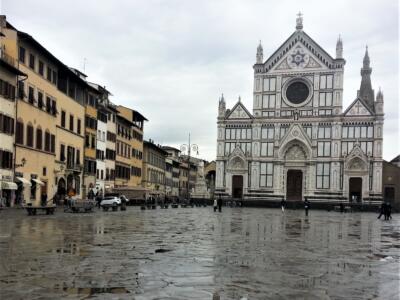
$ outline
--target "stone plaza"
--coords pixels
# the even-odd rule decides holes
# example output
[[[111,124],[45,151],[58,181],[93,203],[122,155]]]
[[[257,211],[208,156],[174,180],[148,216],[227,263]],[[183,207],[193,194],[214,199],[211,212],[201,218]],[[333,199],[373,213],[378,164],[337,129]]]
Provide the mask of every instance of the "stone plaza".
[[[400,215],[394,215],[391,221],[378,220],[375,213],[344,213],[313,210],[306,217],[303,210],[291,210],[223,207],[222,213],[214,213],[211,207],[199,208],[158,209],[141,211],[139,207],[128,207],[127,211],[105,212],[98,210],[90,214],[68,214],[59,209],[53,216],[41,215],[29,218],[23,210],[11,209],[0,212],[0,299],[232,299],[398,299],[400,276]]]

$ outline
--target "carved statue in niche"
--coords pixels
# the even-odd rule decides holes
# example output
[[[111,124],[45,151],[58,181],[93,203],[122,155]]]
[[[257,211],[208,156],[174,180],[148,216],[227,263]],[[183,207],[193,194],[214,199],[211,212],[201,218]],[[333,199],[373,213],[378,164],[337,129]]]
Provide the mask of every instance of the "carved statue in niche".
[[[287,151],[285,157],[286,160],[305,160],[306,158],[306,156],[303,149],[300,146],[296,145],[292,145]]]

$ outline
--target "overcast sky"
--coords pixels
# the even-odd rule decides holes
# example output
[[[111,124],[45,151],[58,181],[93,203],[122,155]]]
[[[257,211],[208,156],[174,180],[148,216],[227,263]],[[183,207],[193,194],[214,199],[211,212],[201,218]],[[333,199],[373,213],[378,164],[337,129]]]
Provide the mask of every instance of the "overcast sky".
[[[356,1],[340,0],[325,2],[320,0],[310,1],[244,1],[225,0],[193,1],[174,0],[158,1],[149,0],[113,1],[88,0],[84,1],[26,0],[2,0],[2,12],[15,27],[30,34],[67,65],[82,70],[86,58],[85,72],[89,80],[106,86],[113,94],[112,101],[138,110],[150,120],[145,126],[145,139],[151,138],[157,143],[178,147],[187,141],[190,131],[193,143],[198,144],[201,157],[210,160],[216,159],[216,120],[219,96],[224,93],[228,109],[235,104],[239,95],[246,106],[252,111],[253,67],[258,41],[262,40],[265,60],[295,31],[295,15],[300,9],[304,15],[304,30],[333,57],[337,38],[340,33],[344,44],[344,57],[346,61],[344,83],[344,109],[354,100],[360,83],[360,70],[367,43],[372,66],[372,84],[376,92],[381,85],[385,98],[384,159],[389,160],[400,154],[399,123],[399,9],[397,0],[364,0]]]

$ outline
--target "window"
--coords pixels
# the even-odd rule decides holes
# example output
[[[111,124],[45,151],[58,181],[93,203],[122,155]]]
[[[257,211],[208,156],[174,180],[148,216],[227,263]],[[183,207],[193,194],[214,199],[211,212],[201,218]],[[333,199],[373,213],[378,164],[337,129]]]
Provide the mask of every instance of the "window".
[[[260,187],[273,187],[273,163],[260,163]]]
[[[317,153],[318,151],[317,155],[320,157],[329,157],[331,154],[331,142],[318,142],[318,146]]]
[[[251,128],[229,128],[225,130],[225,133],[226,139],[238,140],[241,139],[251,139]]]
[[[261,138],[264,139],[274,139],[274,127],[263,127],[261,131]]]
[[[29,67],[34,70],[35,68],[35,56],[32,54],[30,54],[29,57]]]
[[[43,97],[43,93],[39,91],[38,92],[38,108],[41,109],[44,107]]]
[[[273,151],[274,143],[270,142],[271,143],[261,143],[261,156],[272,157],[273,155]]]
[[[13,153],[5,150],[1,150],[0,148],[0,168],[3,169],[12,169],[13,165]]]
[[[19,144],[23,145],[24,143],[24,125],[22,121],[17,121],[16,124],[16,143]]]
[[[73,115],[70,115],[69,124],[69,128],[72,132],[74,129],[74,119]]]
[[[44,64],[43,62],[39,60],[39,65],[38,72],[42,77],[44,74]]]
[[[37,149],[42,150],[43,146],[42,143],[43,135],[42,130],[41,128],[37,128],[36,133],[36,147]]]
[[[76,149],[76,164],[79,165],[80,165],[80,150],[78,149]]]
[[[317,163],[316,188],[319,189],[329,189],[330,183],[330,163]]]
[[[48,152],[50,152],[50,134],[47,130],[45,133],[45,139],[44,150]]]
[[[77,132],[80,136],[81,132],[81,119],[78,119],[77,122]]]
[[[55,135],[53,134],[51,134],[51,150],[50,148],[51,153],[55,153]]]
[[[53,70],[52,73],[52,83],[56,85],[57,83],[57,72]]]
[[[331,137],[331,127],[327,126],[320,126],[318,129],[318,138],[321,139],[330,139]]]
[[[333,87],[333,75],[321,75],[320,78],[320,89],[332,89]]]
[[[19,82],[18,80],[18,95],[19,99],[24,99],[26,95],[25,94],[25,85],[24,81],[20,80]]]
[[[72,169],[74,168],[75,162],[75,149],[73,147],[69,146],[67,146],[67,168]]]
[[[263,99],[262,108],[275,108],[275,95],[263,95]]]
[[[95,135],[91,135],[91,148],[94,149],[95,149],[96,145],[96,140]]]
[[[51,113],[53,116],[57,116],[56,115],[58,111],[57,110],[56,100],[52,99],[54,100],[51,100]]]
[[[29,147],[33,147],[34,133],[34,129],[32,125],[28,124],[27,127],[27,146]]]
[[[24,49],[21,45],[19,48],[19,61],[25,64],[26,54],[26,52],[25,47]]]
[[[90,135],[86,134],[85,137],[85,147],[89,148],[90,146]]]
[[[62,110],[61,113],[61,127],[65,128],[66,116],[66,112]]]
[[[47,80],[51,82],[52,78],[52,71],[50,67],[47,67]]]
[[[262,116],[272,118],[275,116],[275,112],[273,111],[263,111],[262,114]]]
[[[332,93],[328,92],[321,92],[319,95],[319,106],[331,106],[332,104]]]
[[[283,127],[283,124],[280,128],[280,138],[284,138],[283,137],[286,133],[289,127],[288,125],[284,125]]]
[[[46,110],[49,114],[51,111],[51,98],[48,96],[46,96]]]
[[[276,90],[276,78],[274,77],[270,78],[264,78],[264,91],[267,91],[272,92]]]
[[[14,133],[14,119],[1,113],[0,114],[0,132],[3,133],[11,135],[15,134]]]
[[[310,139],[312,139],[312,127],[308,125],[303,125],[303,128]]]
[[[34,104],[35,102],[34,92],[34,88],[31,86],[29,86],[29,88],[28,99],[29,103]]]
[[[60,161],[64,162],[65,160],[65,146],[66,145],[62,144],[60,146]]]

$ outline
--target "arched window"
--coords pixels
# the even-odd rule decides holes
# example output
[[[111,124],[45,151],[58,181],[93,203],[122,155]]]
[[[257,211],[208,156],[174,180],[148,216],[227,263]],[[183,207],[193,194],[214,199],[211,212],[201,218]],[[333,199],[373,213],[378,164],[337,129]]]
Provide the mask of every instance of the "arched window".
[[[34,134],[34,130],[32,124],[29,123],[27,126],[27,146],[29,147],[33,147]]]
[[[36,148],[42,150],[43,146],[42,144],[43,134],[42,130],[39,126],[36,131]]]
[[[24,126],[23,121],[19,119],[16,123],[16,143],[21,145],[24,144]]]
[[[45,132],[45,139],[44,150],[48,152],[50,152],[50,133],[47,129]]]

